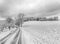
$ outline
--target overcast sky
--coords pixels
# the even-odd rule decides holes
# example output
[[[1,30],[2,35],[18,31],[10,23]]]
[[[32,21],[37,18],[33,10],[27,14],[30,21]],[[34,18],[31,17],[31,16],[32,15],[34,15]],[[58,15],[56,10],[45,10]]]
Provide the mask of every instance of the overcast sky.
[[[60,1],[58,0],[0,0],[0,16],[8,17],[9,15],[9,17],[16,16],[20,13],[24,13],[26,17],[27,16],[44,16],[55,15],[55,14],[60,12]]]

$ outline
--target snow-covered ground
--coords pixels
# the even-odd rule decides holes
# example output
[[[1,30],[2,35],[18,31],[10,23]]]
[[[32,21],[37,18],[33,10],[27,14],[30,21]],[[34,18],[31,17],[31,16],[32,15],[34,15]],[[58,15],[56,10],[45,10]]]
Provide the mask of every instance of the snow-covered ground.
[[[22,36],[21,34],[23,41],[21,42],[25,42],[22,44],[26,43],[27,44],[60,44],[60,21],[27,21],[29,22],[24,22],[23,26],[21,28],[22,34],[21,32]],[[8,32],[2,33],[1,35],[0,33],[0,38],[1,37],[0,39],[3,38],[4,36],[2,38],[1,36],[4,35],[5,35],[5,33],[6,33],[7,36],[10,32],[11,31],[6,31]],[[10,30],[12,31],[13,30],[14,32],[14,29]],[[9,38],[9,40],[13,40],[11,39]],[[16,32],[15,31],[15,33],[16,33]],[[14,37],[14,34],[13,35]]]
[[[30,22],[25,22],[23,25],[22,30],[26,31],[27,32],[28,32],[27,34],[28,36],[28,33],[29,33],[34,36],[40,39],[43,43],[49,44],[50,42],[50,44],[54,43],[55,44],[59,44],[60,42],[59,43],[60,39],[60,21],[28,21]],[[41,40],[41,39],[42,39],[43,40]],[[27,37],[27,36],[26,36],[26,37]]]
[[[48,33],[52,31],[54,32],[57,31],[55,32],[60,33],[60,21],[28,21],[30,22],[25,22],[23,25],[23,29],[26,30],[33,32],[33,31],[41,33],[40,32],[44,33],[42,32]]]

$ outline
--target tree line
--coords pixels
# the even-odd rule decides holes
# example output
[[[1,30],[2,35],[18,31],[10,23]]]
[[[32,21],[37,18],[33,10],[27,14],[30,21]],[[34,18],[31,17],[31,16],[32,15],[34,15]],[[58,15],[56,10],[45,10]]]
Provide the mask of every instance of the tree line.
[[[51,18],[43,17],[36,17],[38,18],[32,17],[28,18],[24,18],[24,21],[58,21],[58,17],[57,16],[55,17],[49,17]]]

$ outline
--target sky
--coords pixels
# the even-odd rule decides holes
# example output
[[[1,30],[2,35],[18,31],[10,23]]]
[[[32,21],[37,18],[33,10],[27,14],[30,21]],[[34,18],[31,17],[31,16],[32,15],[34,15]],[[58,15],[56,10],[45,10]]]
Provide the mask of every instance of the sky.
[[[60,1],[58,0],[0,0],[0,16],[3,17],[15,17],[20,13],[24,13],[24,15],[28,17],[29,16],[35,16],[33,17],[40,16],[40,17],[45,16],[54,15],[60,12]]]

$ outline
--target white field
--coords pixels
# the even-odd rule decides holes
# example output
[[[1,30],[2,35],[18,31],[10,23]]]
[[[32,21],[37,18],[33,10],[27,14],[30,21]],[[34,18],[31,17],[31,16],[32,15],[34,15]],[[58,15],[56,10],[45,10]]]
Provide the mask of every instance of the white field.
[[[24,39],[23,42],[26,41],[26,44],[56,44],[60,44],[60,21],[29,21],[24,23],[22,28],[21,29],[23,32],[24,36],[21,37]],[[5,35],[5,36],[9,33],[9,32],[10,31],[6,32],[6,35],[4,33],[0,34],[0,37],[3,35]],[[32,42],[33,39],[36,40],[35,43]],[[11,40],[13,39],[8,39]],[[36,39],[37,38],[39,39]],[[39,43],[37,43],[37,42],[38,42]],[[24,42],[24,44],[25,44],[25,43]],[[3,36],[3,37],[4,37],[4,36]]]
[[[30,22],[25,22],[23,25],[23,29],[26,30],[30,31],[31,29],[31,31],[42,32],[40,31],[48,33],[49,32],[55,30],[59,32],[60,30],[60,21],[28,21]]]
[[[23,26],[22,30],[27,31],[25,32],[29,32],[26,34],[30,33],[32,35],[40,39],[41,41],[41,38],[43,42],[44,40],[46,43],[47,44],[50,44],[48,43],[53,44],[60,44],[59,40],[60,42],[60,21],[28,21],[30,22],[25,22],[23,25]],[[26,37],[27,37],[27,36],[26,35]],[[28,39],[29,39],[29,38],[28,37]],[[45,44],[44,42],[43,43]]]

